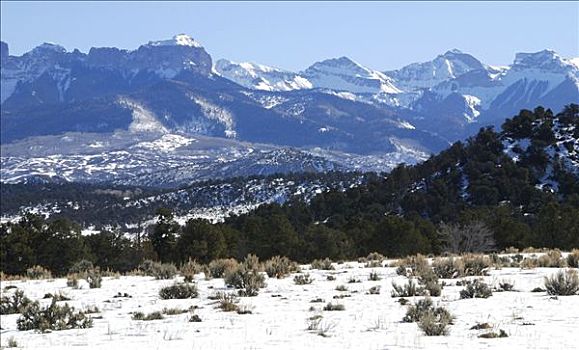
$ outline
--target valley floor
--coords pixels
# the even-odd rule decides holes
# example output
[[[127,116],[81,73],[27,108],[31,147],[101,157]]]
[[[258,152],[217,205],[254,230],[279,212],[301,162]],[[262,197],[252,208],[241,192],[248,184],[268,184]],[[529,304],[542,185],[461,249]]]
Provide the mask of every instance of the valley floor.
[[[18,331],[16,325],[17,315],[1,315],[1,346],[6,346],[12,337],[21,348],[32,349],[196,349],[460,349],[573,349],[579,344],[579,296],[564,296],[552,297],[543,292],[529,292],[534,288],[543,287],[544,277],[561,270],[557,268],[538,268],[527,270],[512,268],[493,270],[483,279],[494,288],[503,280],[514,282],[514,292],[496,292],[488,299],[459,299],[459,291],[464,288],[456,285],[458,279],[447,280],[441,297],[432,298],[435,303],[448,309],[456,317],[448,336],[425,336],[415,323],[401,323],[407,307],[397,302],[398,298],[391,297],[392,282],[404,283],[408,278],[397,275],[394,267],[365,268],[363,263],[351,262],[337,265],[334,271],[310,270],[308,265],[302,268],[315,280],[309,285],[295,285],[292,276],[281,279],[267,278],[267,288],[261,289],[258,296],[240,298],[240,304],[252,309],[252,314],[241,315],[234,312],[224,312],[216,308],[216,301],[207,298],[219,291],[228,291],[222,279],[205,280],[202,273],[196,276],[200,294],[197,298],[185,300],[160,300],[159,288],[173,284],[173,280],[156,280],[152,277],[128,276],[118,278],[106,277],[102,283],[102,288],[90,289],[81,283],[81,289],[66,287],[66,279],[15,281],[2,281],[3,295],[8,295],[16,289],[5,290],[5,286],[12,285],[23,290],[30,299],[39,300],[47,293],[61,292],[73,300],[67,302],[81,310],[95,306],[102,311],[94,316],[94,328],[53,332],[44,334],[33,331]],[[131,320],[131,312],[139,311],[147,313],[173,307],[188,308],[193,305],[199,307],[195,312],[203,322],[188,322],[192,313],[169,316],[162,320],[146,321]],[[472,326],[487,321],[497,333],[501,328],[509,335],[505,338],[487,339],[478,338],[483,330],[471,330]],[[307,319],[315,315],[322,315],[320,326],[325,332],[325,337],[307,329]],[[328,301],[345,305],[345,311],[321,311]],[[381,294],[366,294],[372,286],[381,286]],[[382,280],[369,281],[369,272],[378,272]],[[113,298],[118,292],[130,294],[132,298]],[[336,290],[337,285],[343,285],[349,290],[342,292]],[[361,283],[347,283],[353,277],[359,279]],[[316,298],[324,299],[324,303],[311,303]],[[327,275],[333,275],[337,278],[332,281],[327,280]],[[49,299],[42,299],[40,303],[49,303]]]

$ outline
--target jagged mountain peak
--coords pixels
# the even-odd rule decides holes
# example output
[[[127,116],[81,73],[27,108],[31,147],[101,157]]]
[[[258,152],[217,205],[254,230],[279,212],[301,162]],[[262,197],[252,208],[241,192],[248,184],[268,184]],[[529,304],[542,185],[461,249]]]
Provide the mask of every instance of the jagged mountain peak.
[[[558,72],[570,68],[576,68],[576,66],[552,50],[546,49],[537,52],[527,53],[516,53],[513,65],[513,69],[539,69]]]
[[[159,46],[185,46],[199,48],[203,47],[199,42],[195,40],[190,36],[186,34],[178,34],[167,40],[154,41],[150,41],[147,45],[152,47]]]
[[[383,73],[366,67],[345,56],[335,58],[327,59],[313,64],[301,73],[306,78],[317,88],[348,91],[355,93],[383,93],[396,94],[401,92],[390,77]]]

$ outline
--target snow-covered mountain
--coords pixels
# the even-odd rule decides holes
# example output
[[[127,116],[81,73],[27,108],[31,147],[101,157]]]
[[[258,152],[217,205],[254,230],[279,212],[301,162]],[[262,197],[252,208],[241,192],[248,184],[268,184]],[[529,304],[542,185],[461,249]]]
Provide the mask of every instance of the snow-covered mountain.
[[[178,163],[187,163],[194,171],[160,173],[162,178],[140,177],[147,184],[165,184],[172,175],[176,178],[173,184],[199,177],[246,175],[271,171],[293,171],[338,169],[388,170],[400,162],[414,163],[445,148],[449,143],[473,133],[482,125],[499,123],[522,108],[532,108],[540,104],[558,111],[563,105],[579,101],[577,59],[565,59],[551,51],[517,55],[513,64],[507,67],[485,65],[472,56],[457,50],[448,51],[429,62],[412,64],[395,71],[383,72],[366,67],[345,57],[320,61],[301,72],[295,73],[261,65],[220,60],[216,65],[200,43],[187,35],[178,35],[168,40],[152,41],[133,50],[113,48],[92,48],[87,54],[76,50],[70,52],[55,44],[44,44],[20,56],[12,56],[6,43],[0,44],[2,102],[1,121],[2,164],[9,171],[2,173],[2,181],[30,178],[35,173],[47,175],[51,166],[56,168],[54,176],[75,181],[105,181],[101,175],[114,168],[129,176],[167,167],[176,168]],[[63,154],[54,142],[73,133],[88,133],[87,142],[98,144],[101,136],[124,135],[121,144],[132,147],[155,133],[161,141],[146,140],[161,148],[142,153],[138,147],[123,155],[111,149],[87,149],[78,143]],[[170,152],[163,152],[165,140],[179,134],[185,139],[211,138],[204,150],[211,154],[185,151],[190,146],[180,146]],[[238,152],[228,160],[236,163],[207,166],[203,159],[215,160],[232,150],[225,141],[244,143],[242,149],[270,147],[269,153]],[[43,142],[54,147],[54,152],[41,155],[33,152],[15,155],[13,151],[28,144],[42,148]],[[276,159],[276,166],[248,167],[249,161],[260,163],[262,159]],[[116,162],[117,155],[126,163]],[[109,180],[119,178],[109,174]]]
[[[259,90],[272,91],[286,91],[304,89],[309,89],[313,88],[312,83],[299,74],[259,64],[247,62],[239,63],[223,59],[219,59],[215,65],[215,69],[220,75],[241,85],[247,88]]]
[[[470,54],[464,53],[457,49],[453,49],[443,54],[438,56],[431,61],[420,63],[414,63],[397,70],[384,72],[395,80],[395,84],[405,91],[411,91],[420,89],[431,88],[444,81],[456,78],[464,74],[474,70],[485,70],[485,66],[478,60]]]
[[[372,94],[383,93],[395,94],[401,92],[394,84],[391,78],[381,72],[370,69],[361,65],[346,57],[329,59],[313,64],[302,73],[316,88],[320,88],[339,91],[346,91],[354,93],[368,93]]]
[[[572,60],[565,59],[549,49],[534,53],[517,53],[513,64],[508,67],[500,69],[486,66],[482,69],[474,70],[437,84],[422,95],[413,105],[413,109],[425,112],[432,112],[444,120],[452,120],[455,124],[464,126],[478,121],[472,128],[478,128],[482,124],[500,125],[505,118],[515,114],[521,109],[531,109],[539,105],[547,107],[557,111],[562,109],[564,105],[579,101],[579,70]]]

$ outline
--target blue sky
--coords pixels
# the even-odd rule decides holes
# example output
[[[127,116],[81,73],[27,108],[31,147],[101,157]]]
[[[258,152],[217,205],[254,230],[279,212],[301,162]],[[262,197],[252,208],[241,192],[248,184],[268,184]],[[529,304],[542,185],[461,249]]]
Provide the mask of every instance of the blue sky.
[[[86,53],[91,46],[113,46],[132,49],[148,41],[168,38],[178,33],[187,33],[202,43],[214,59],[227,58],[238,61],[251,61],[293,70],[301,70],[318,60],[340,56],[347,56],[372,68],[382,70],[398,68],[408,63],[429,60],[451,48],[458,48],[474,55],[485,63],[499,65],[512,63],[515,52],[529,52],[550,48],[567,57],[579,55],[579,2],[379,2],[280,2],[276,3],[258,2],[92,2],[1,2],[1,39],[9,44],[11,54],[20,54],[44,42],[59,43],[69,50],[77,48]]]

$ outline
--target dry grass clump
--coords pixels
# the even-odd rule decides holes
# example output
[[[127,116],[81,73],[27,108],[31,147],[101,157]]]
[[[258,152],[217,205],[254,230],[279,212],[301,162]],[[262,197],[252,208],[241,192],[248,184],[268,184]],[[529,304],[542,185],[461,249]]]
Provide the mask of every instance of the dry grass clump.
[[[216,297],[218,298],[218,308],[225,312],[235,312],[239,310],[239,300],[235,294],[227,293],[218,293]]]
[[[560,271],[550,277],[546,277],[544,282],[546,291],[550,295],[568,296],[577,294],[579,291],[579,278],[578,274],[576,270],[569,269],[564,272]]]
[[[464,275],[464,269],[465,269],[463,261],[459,258],[450,257],[446,258],[435,258],[432,264],[432,268],[435,274],[440,278],[446,279],[450,279],[457,278]]]
[[[40,279],[48,279],[52,278],[52,274],[51,271],[39,265],[36,265],[26,270],[26,277],[29,279],[35,280]]]
[[[394,266],[397,267],[396,272],[399,275],[410,277],[411,276],[417,276],[424,270],[430,268],[428,261],[422,254],[416,254],[418,255],[411,256],[398,260],[394,264]]]
[[[492,265],[491,259],[487,256],[479,254],[467,254],[460,257],[464,268],[463,276],[483,276],[487,275],[488,270]]]
[[[565,267],[567,262],[563,259],[562,254],[559,250],[549,250],[544,254],[540,256],[537,260],[538,267],[554,268],[558,268]]]
[[[227,259],[218,259],[214,260],[209,263],[208,268],[209,273],[211,278],[223,278],[227,271],[232,271],[238,268],[239,264],[236,259],[229,258]]]
[[[167,279],[171,279],[176,276],[178,271],[175,265],[171,263],[163,263],[155,262],[150,260],[146,260],[138,266],[139,271],[143,274],[147,276],[151,276],[158,280]]]
[[[275,256],[264,262],[264,269],[267,274],[269,278],[283,278],[291,273],[299,271],[299,265],[295,262],[286,257]]]
[[[205,271],[204,266],[204,265],[197,262],[196,260],[189,258],[188,261],[181,266],[180,271],[184,279],[184,282],[188,282],[189,283],[194,281],[194,277],[198,274]]]
[[[566,260],[568,267],[575,268],[579,268],[579,249],[573,249],[567,256]]]
[[[93,289],[94,288],[101,288],[102,280],[103,279],[100,270],[100,268],[96,267],[97,268],[93,268],[86,272],[86,279],[89,284],[89,288]]]
[[[311,267],[312,269],[325,270],[334,270],[334,266],[331,264],[333,263],[331,259],[327,258],[323,259],[316,259],[311,263]]]

